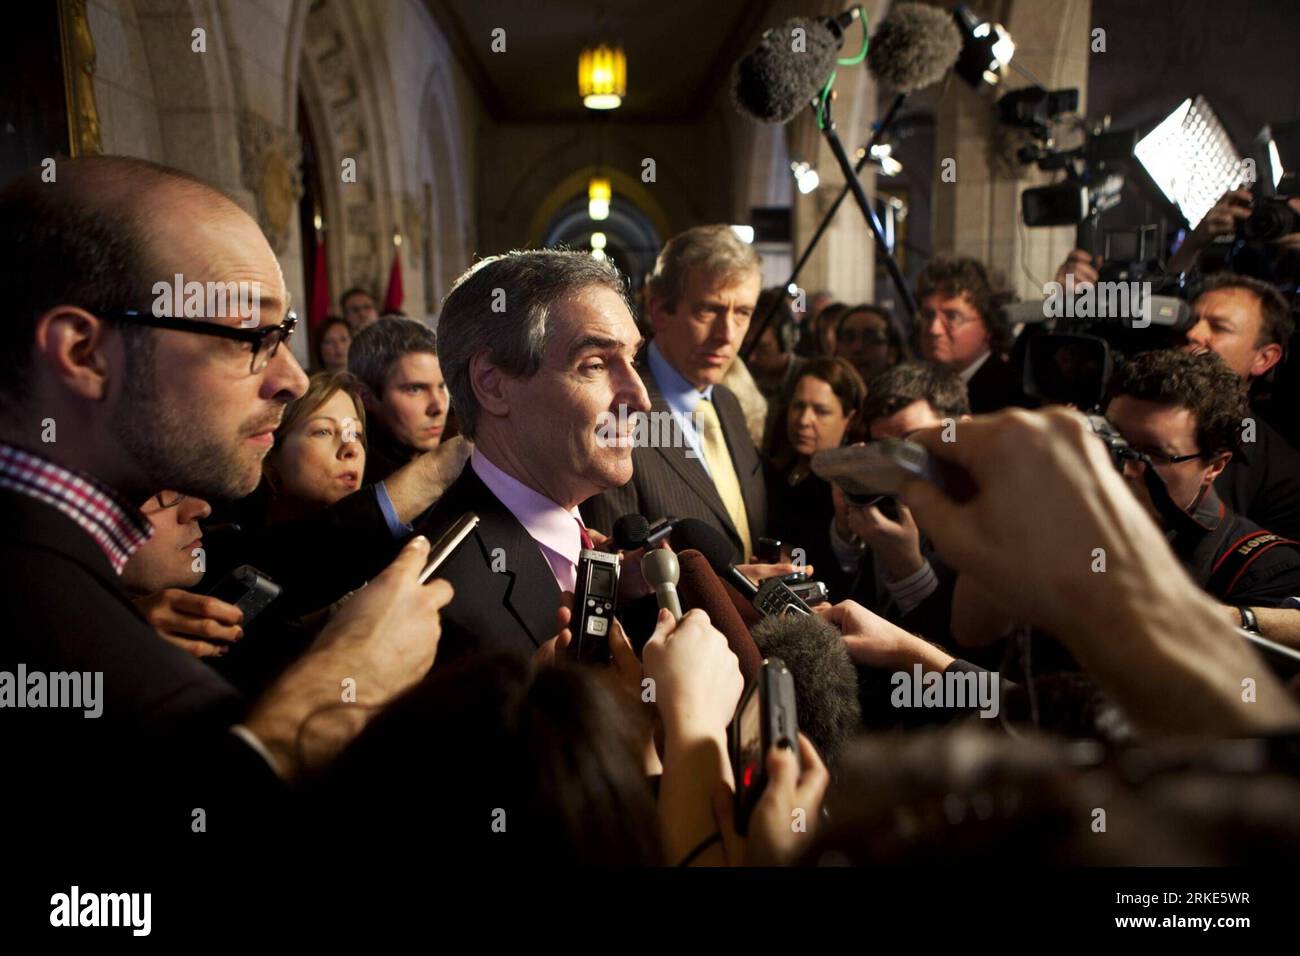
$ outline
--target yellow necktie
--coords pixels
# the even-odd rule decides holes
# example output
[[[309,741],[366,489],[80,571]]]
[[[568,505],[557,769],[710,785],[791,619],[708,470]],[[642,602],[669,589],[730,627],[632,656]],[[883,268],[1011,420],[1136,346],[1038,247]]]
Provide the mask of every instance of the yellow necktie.
[[[700,431],[703,456],[710,472],[716,489],[732,522],[740,536],[744,551],[742,563],[748,562],[753,553],[746,508],[737,474],[727,447],[726,440],[715,408],[709,399],[702,398],[695,408],[696,418]]]

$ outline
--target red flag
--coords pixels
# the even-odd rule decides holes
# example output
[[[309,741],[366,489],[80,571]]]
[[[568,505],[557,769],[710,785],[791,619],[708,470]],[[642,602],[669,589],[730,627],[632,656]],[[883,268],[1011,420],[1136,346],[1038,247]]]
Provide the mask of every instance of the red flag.
[[[401,267],[400,246],[396,246],[383,307],[383,314],[399,312],[404,298]]]
[[[327,260],[323,232],[317,232],[315,258],[313,273],[313,284],[308,317],[308,329],[313,332],[329,313],[330,305],[329,285],[326,266]]]

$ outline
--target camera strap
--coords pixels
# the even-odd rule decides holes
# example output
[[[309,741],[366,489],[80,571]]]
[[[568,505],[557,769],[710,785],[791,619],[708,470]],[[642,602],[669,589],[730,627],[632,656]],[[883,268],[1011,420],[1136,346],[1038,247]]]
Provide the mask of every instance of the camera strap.
[[[1216,560],[1204,589],[1225,601],[1248,568],[1264,554],[1275,547],[1287,545],[1300,547],[1299,543],[1263,529],[1259,529],[1237,538]]]

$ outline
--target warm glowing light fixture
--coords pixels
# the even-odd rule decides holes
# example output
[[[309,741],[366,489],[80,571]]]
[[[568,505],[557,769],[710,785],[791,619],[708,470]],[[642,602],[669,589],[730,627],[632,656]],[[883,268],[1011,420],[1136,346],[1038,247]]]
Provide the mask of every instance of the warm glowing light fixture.
[[[604,250],[607,244],[607,237],[605,233],[600,231],[596,231],[591,234],[590,241],[590,245],[593,250]]]
[[[621,47],[611,47],[603,43],[593,47],[588,47],[580,53],[578,64],[578,88],[586,107],[595,110],[611,110],[619,107],[626,93],[626,55]]]
[[[612,196],[612,189],[610,181],[607,177],[597,177],[590,179],[588,193],[589,203],[589,217],[593,220],[602,221],[608,218]]]

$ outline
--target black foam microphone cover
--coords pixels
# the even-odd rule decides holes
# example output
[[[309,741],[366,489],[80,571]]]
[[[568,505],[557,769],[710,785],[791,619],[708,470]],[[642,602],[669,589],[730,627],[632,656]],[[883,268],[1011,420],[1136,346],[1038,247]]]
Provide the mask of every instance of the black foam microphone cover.
[[[636,551],[644,545],[650,531],[649,521],[642,515],[633,513],[622,516],[615,521],[612,531],[614,540],[620,550],[629,551]]]
[[[722,533],[702,520],[695,518],[683,518],[676,523],[671,534],[671,540],[676,550],[680,551],[689,548],[701,552],[715,572],[722,576],[731,564],[735,552],[731,543]]]
[[[839,631],[825,620],[815,615],[774,615],[765,618],[751,629],[751,635],[757,648],[764,658],[780,658],[786,665],[794,679],[799,729],[809,737],[824,758],[832,759],[845,741],[862,727],[858,674]]]
[[[867,63],[870,73],[881,84],[898,92],[909,93],[931,85],[941,79],[956,63],[962,49],[962,39],[951,12],[942,8],[919,3],[908,2],[894,5],[870,40]]]
[[[738,109],[761,122],[775,124],[787,123],[819,93],[836,66],[836,58],[844,35],[837,35],[824,20],[796,17],[763,33],[758,46],[735,65],[732,88],[733,100]]]

